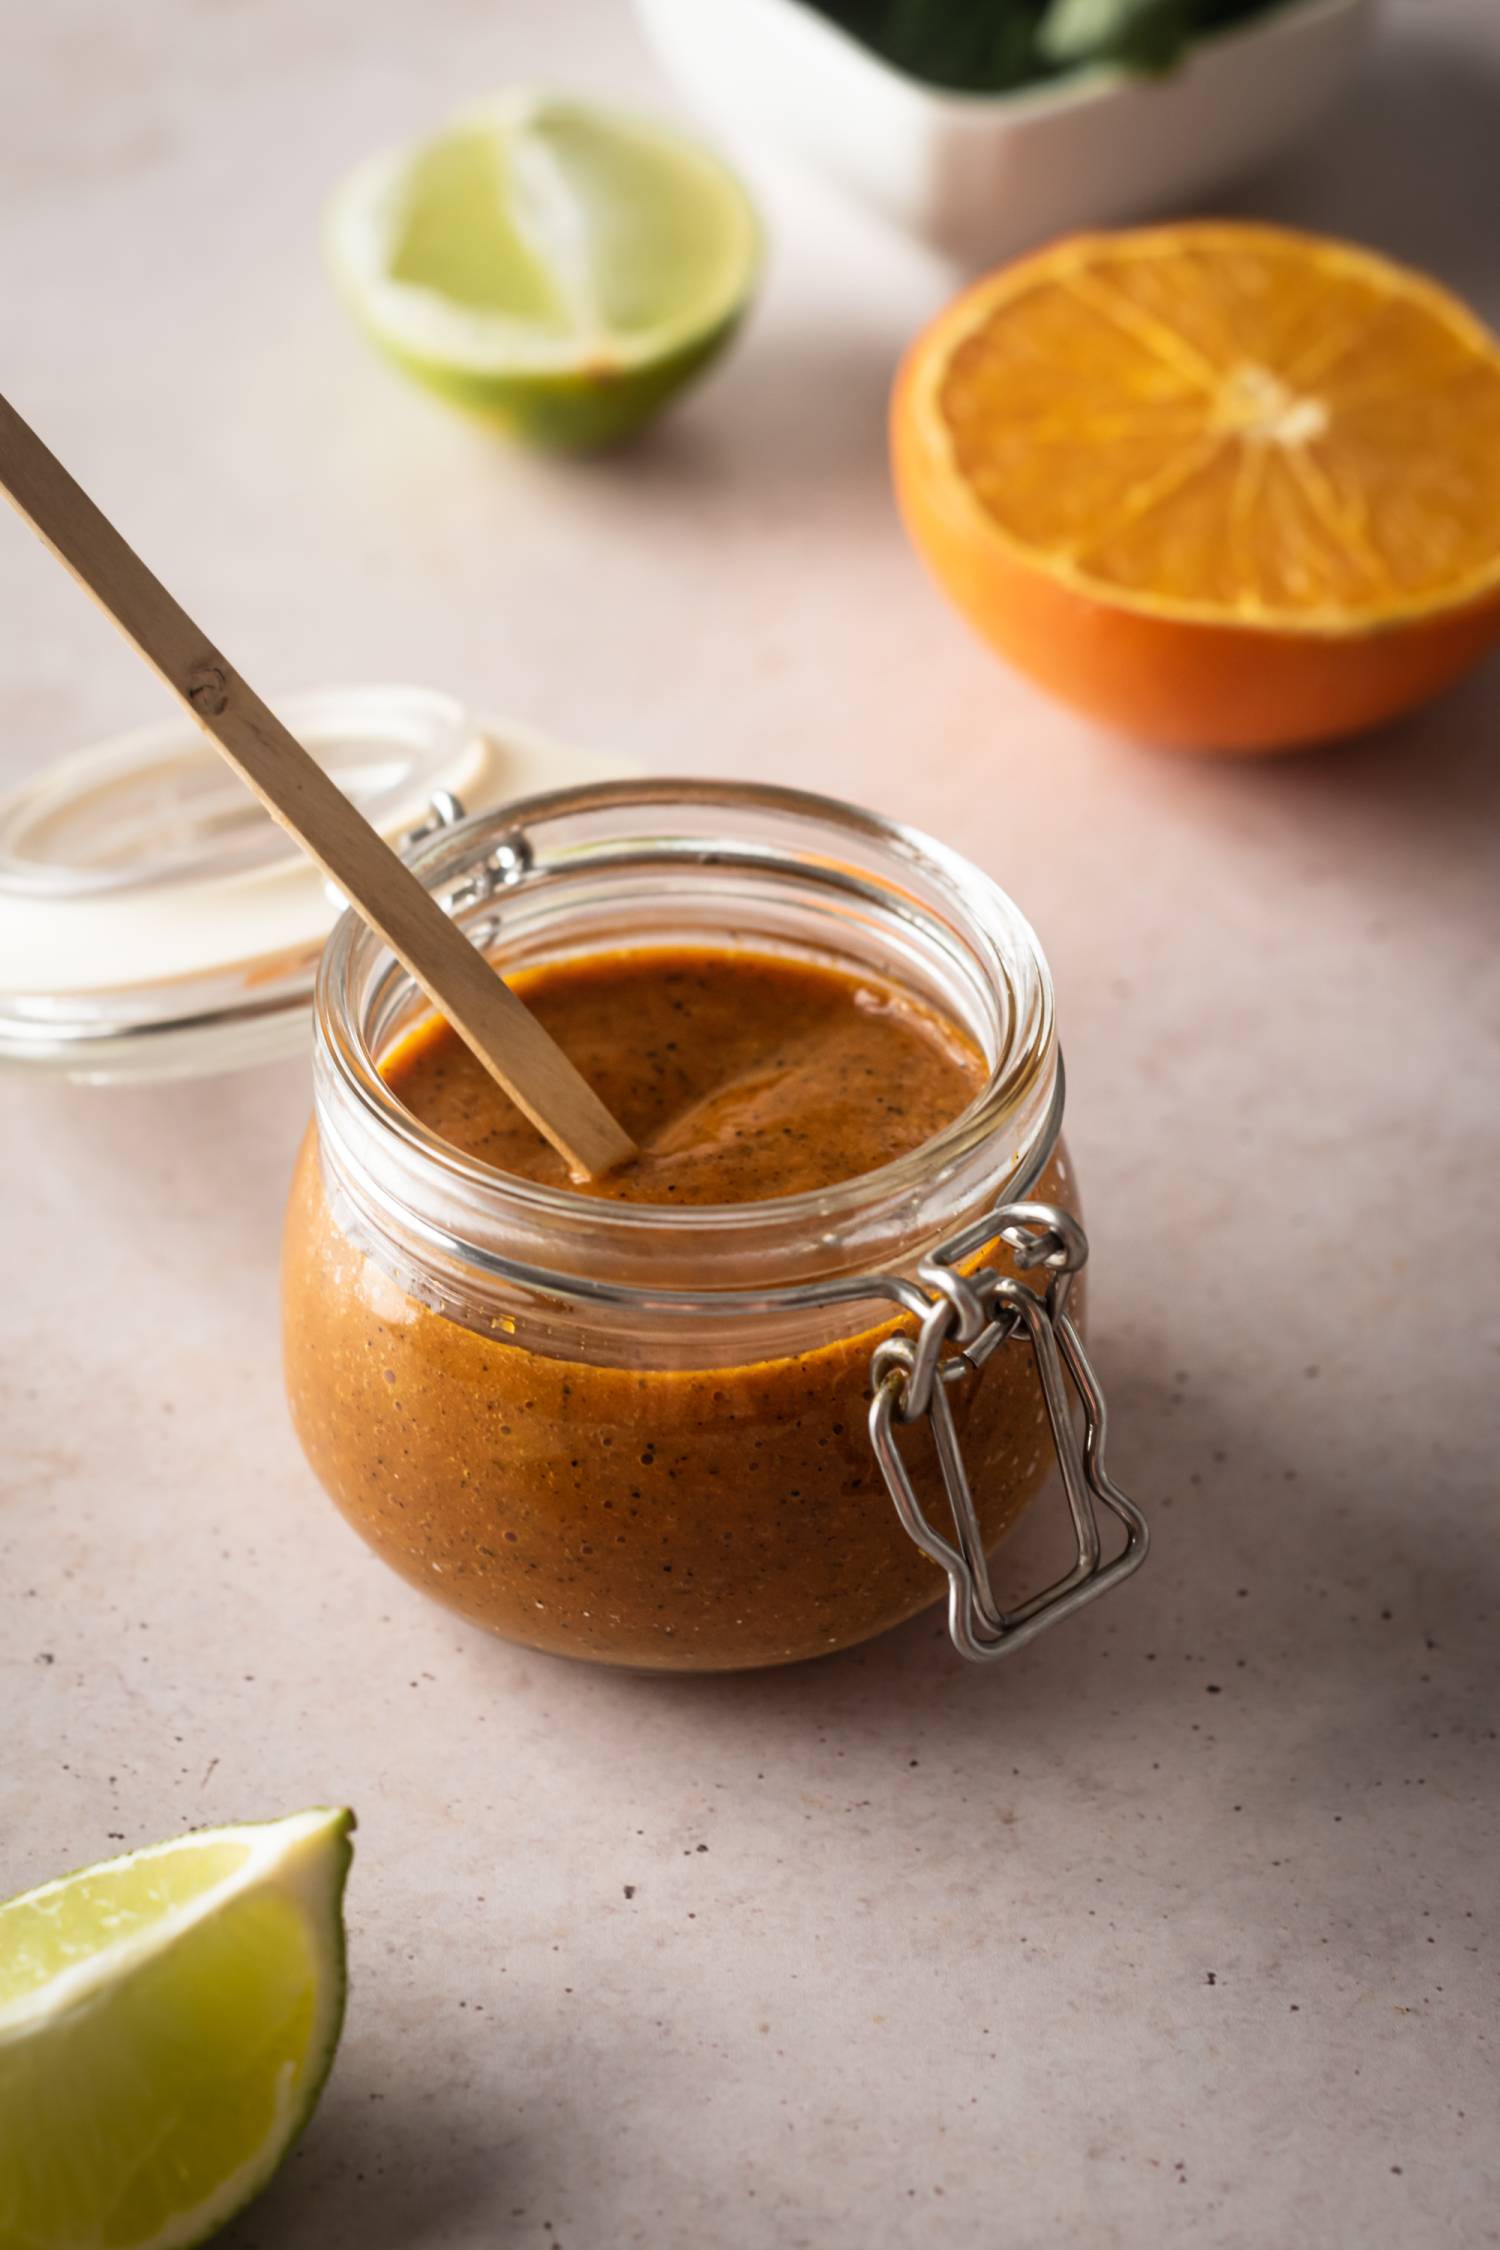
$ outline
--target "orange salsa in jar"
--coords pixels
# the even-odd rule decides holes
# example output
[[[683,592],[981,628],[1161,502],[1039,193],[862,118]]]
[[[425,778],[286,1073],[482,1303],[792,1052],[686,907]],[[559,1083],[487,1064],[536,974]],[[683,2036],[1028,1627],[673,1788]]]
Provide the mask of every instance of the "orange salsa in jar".
[[[346,916],[325,952],[317,1003],[316,1114],[297,1169],[285,1239],[284,1338],[291,1409],[307,1457],[337,1504],[379,1555],[435,1597],[511,1639],[579,1658],[660,1670],[715,1670],[798,1660],[856,1643],[950,1593],[955,1636],[970,1655],[1010,1646],[1046,1619],[1046,1602],[1008,1620],[995,1609],[984,1560],[1046,1480],[1059,1434],[1081,1561],[1046,1599],[1065,1610],[1140,1558],[1140,1520],[1074,1436],[1065,1387],[1092,1381],[1065,1293],[1083,1242],[1059,1126],[1061,1086],[1049,977],[1032,934],[1005,896],[953,853],[870,815],[795,792],[689,783],[622,783],[563,793],[439,833],[417,864],[619,1117],[641,1153],[607,1178],[578,1184],[363,925]],[[1102,1564],[1093,1501],[1126,1511],[1124,1552]]]

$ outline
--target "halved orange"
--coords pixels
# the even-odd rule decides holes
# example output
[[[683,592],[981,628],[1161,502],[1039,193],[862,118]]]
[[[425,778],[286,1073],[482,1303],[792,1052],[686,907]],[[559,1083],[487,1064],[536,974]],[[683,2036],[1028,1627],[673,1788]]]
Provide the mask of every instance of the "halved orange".
[[[1207,222],[1070,238],[979,280],[915,341],[898,378],[891,419],[897,493],[910,534],[934,574],[983,635],[1016,666],[1063,700],[1137,737],[1210,750],[1280,749],[1380,724],[1438,692],[1500,639],[1500,343],[1461,302],[1427,279],[1352,245],[1261,225]]]

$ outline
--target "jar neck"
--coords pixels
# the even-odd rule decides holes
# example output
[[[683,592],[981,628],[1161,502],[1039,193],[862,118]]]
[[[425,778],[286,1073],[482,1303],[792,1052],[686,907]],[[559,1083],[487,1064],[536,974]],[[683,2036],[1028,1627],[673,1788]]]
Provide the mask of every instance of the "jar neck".
[[[338,1225],[411,1296],[480,1330],[519,1333],[565,1356],[613,1358],[624,1337],[662,1359],[746,1356],[741,1333],[750,1325],[757,1359],[869,1322],[869,1274],[910,1275],[931,1249],[1041,1163],[1056,1132],[1060,1082],[1049,973],[1028,925],[990,879],[937,843],[849,806],[793,791],[691,782],[622,782],[558,792],[437,833],[411,862],[420,878],[504,971],[604,951],[735,944],[880,976],[956,1022],[986,1059],[986,1082],[964,1112],[924,1146],[874,1171],[811,1193],[750,1204],[681,1208],[611,1202],[503,1174],[444,1143],[395,1100],[377,1064],[428,1003],[364,924],[346,913],[325,949],[316,1001],[315,1096],[324,1174]]]

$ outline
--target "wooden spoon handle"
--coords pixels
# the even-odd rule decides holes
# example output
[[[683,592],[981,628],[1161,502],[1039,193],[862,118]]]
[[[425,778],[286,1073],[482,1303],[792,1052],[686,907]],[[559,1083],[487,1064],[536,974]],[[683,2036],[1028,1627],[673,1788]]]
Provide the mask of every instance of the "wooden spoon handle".
[[[18,510],[190,711],[248,785],[379,934],[506,1092],[578,1174],[597,1177],[634,1154],[634,1145],[548,1033],[370,824],[209,641],[19,415],[0,397],[0,482]]]

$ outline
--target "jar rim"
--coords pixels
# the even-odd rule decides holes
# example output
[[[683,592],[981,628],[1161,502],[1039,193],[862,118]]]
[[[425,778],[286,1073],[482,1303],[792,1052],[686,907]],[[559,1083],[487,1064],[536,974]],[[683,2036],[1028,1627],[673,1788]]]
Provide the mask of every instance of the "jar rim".
[[[413,870],[437,895],[459,888],[485,854],[524,839],[528,882],[573,869],[598,843],[563,841],[566,828],[641,814],[637,845],[665,851],[673,812],[717,821],[723,846],[701,851],[702,865],[727,865],[738,837],[769,867],[779,855],[747,834],[754,825],[781,822],[807,830],[809,864],[840,880],[854,878],[858,849],[883,858],[902,880],[871,876],[893,898],[918,903],[919,886],[952,916],[986,983],[1005,995],[1004,1029],[984,1084],[961,1112],[929,1140],[876,1168],[814,1190],[752,1202],[681,1206],[623,1202],[517,1177],[453,1147],[412,1114],[386,1083],[356,996],[380,959],[411,988],[379,938],[351,909],[340,918],[322,954],[315,995],[316,1070],[386,1147],[398,1152],[406,1171],[517,1221],[532,1235],[610,1244],[632,1266],[647,1246],[691,1245],[711,1258],[748,1242],[833,1240],[878,1209],[893,1212],[915,1204],[936,1177],[959,1172],[1011,1125],[1015,1140],[991,1176],[1000,1182],[1024,1166],[1053,1115],[1057,1060],[1052,979],[1036,936],[1007,893],[967,858],[918,829],[828,795],[770,784],[659,777],[584,784],[520,799],[496,812],[437,831],[409,858]],[[535,1259],[516,1259],[517,1275],[538,1279]],[[842,862],[826,848],[842,839],[852,855]],[[580,1278],[566,1269],[553,1277],[564,1287]],[[505,1259],[480,1261],[504,1271]]]

